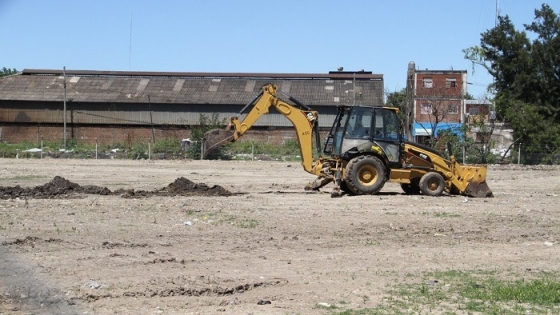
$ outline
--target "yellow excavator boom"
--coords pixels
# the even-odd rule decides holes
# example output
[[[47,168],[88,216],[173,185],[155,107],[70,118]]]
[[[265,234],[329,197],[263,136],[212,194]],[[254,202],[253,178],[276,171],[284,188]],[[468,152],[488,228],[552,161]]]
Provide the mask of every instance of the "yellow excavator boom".
[[[263,86],[260,94],[240,112],[251,106],[250,110],[241,121],[238,116],[231,117],[225,130],[212,130],[206,133],[204,137],[204,149],[203,156],[205,156],[215,148],[224,144],[224,143],[236,141],[250,129],[261,116],[269,112],[270,107],[273,107],[291,121],[295,129],[299,144],[300,153],[302,158],[302,165],[305,171],[313,174],[313,139],[312,135],[317,124],[318,117],[318,113],[308,108],[301,109],[294,106],[277,97],[277,86],[272,84],[268,84]],[[290,97],[291,100],[304,106],[296,100]]]

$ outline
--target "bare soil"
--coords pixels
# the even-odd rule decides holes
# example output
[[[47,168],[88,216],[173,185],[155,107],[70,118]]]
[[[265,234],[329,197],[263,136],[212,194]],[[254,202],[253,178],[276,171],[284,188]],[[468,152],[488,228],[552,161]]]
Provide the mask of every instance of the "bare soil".
[[[279,162],[79,160],[44,159],[40,160],[0,159],[0,314],[331,314],[322,305],[335,305],[338,310],[372,308],[386,303],[387,291],[399,283],[423,281],[427,272],[455,270],[489,270],[502,277],[528,277],[542,271],[560,272],[560,215],[560,166],[489,166],[487,181],[495,198],[476,199],[459,196],[430,197],[403,194],[398,184],[387,184],[379,195],[330,198],[331,185],[318,192],[305,191],[304,186],[314,179],[297,163]]]

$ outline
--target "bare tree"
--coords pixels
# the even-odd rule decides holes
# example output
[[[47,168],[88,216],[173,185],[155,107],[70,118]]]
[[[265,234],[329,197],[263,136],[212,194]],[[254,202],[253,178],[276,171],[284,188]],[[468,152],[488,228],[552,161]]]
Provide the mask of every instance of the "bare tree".
[[[450,86],[442,85],[440,86],[429,86],[423,88],[421,94],[417,97],[417,101],[420,106],[420,113],[417,113],[416,118],[416,122],[427,122],[429,126],[422,125],[426,132],[430,135],[429,142],[430,146],[434,146],[436,139],[436,131],[439,124],[443,122],[461,122],[461,107],[462,97],[460,93],[450,93]]]

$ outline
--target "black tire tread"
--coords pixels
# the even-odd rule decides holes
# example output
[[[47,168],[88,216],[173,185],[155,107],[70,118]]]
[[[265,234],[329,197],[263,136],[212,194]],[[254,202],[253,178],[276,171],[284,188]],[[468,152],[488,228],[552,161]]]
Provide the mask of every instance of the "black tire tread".
[[[370,155],[361,155],[353,159],[347,164],[346,169],[347,176],[345,180],[347,186],[350,191],[357,195],[371,194],[375,194],[379,192],[383,187],[387,179],[387,174],[386,169],[382,161],[378,158],[374,156]],[[371,164],[376,168],[378,175],[377,182],[373,185],[366,188],[368,189],[363,188],[358,179],[357,176],[360,167],[364,165],[364,163]]]
[[[431,172],[427,173],[420,179],[419,186],[422,193],[423,194],[430,196],[439,196],[443,193],[445,186],[445,181],[442,175],[438,173],[434,172]],[[434,190],[429,189],[428,186],[428,182],[431,180],[437,180],[438,184],[438,187]]]

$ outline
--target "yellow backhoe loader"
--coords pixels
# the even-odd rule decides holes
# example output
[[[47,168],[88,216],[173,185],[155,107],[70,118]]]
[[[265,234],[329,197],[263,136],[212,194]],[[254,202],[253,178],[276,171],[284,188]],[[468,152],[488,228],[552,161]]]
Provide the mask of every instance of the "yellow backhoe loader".
[[[444,193],[477,197],[492,197],[492,193],[486,182],[486,166],[472,166],[460,165],[452,154],[449,160],[433,149],[423,145],[403,140],[402,131],[397,108],[366,106],[339,106],[337,116],[322,146],[318,126],[318,113],[294,98],[278,90],[276,85],[268,84],[262,87],[260,94],[242,109],[239,115],[250,109],[242,121],[238,116],[230,118],[227,128],[211,130],[204,135],[203,156],[225,143],[237,140],[247,132],[261,116],[269,112],[271,106],[291,121],[296,131],[304,170],[319,177],[308,185],[307,189],[317,190],[333,181],[335,185],[332,196],[337,197],[345,193],[353,195],[375,194],[379,192],[387,181],[399,183],[405,193],[438,196]],[[278,97],[277,93],[282,93],[293,105]]]

